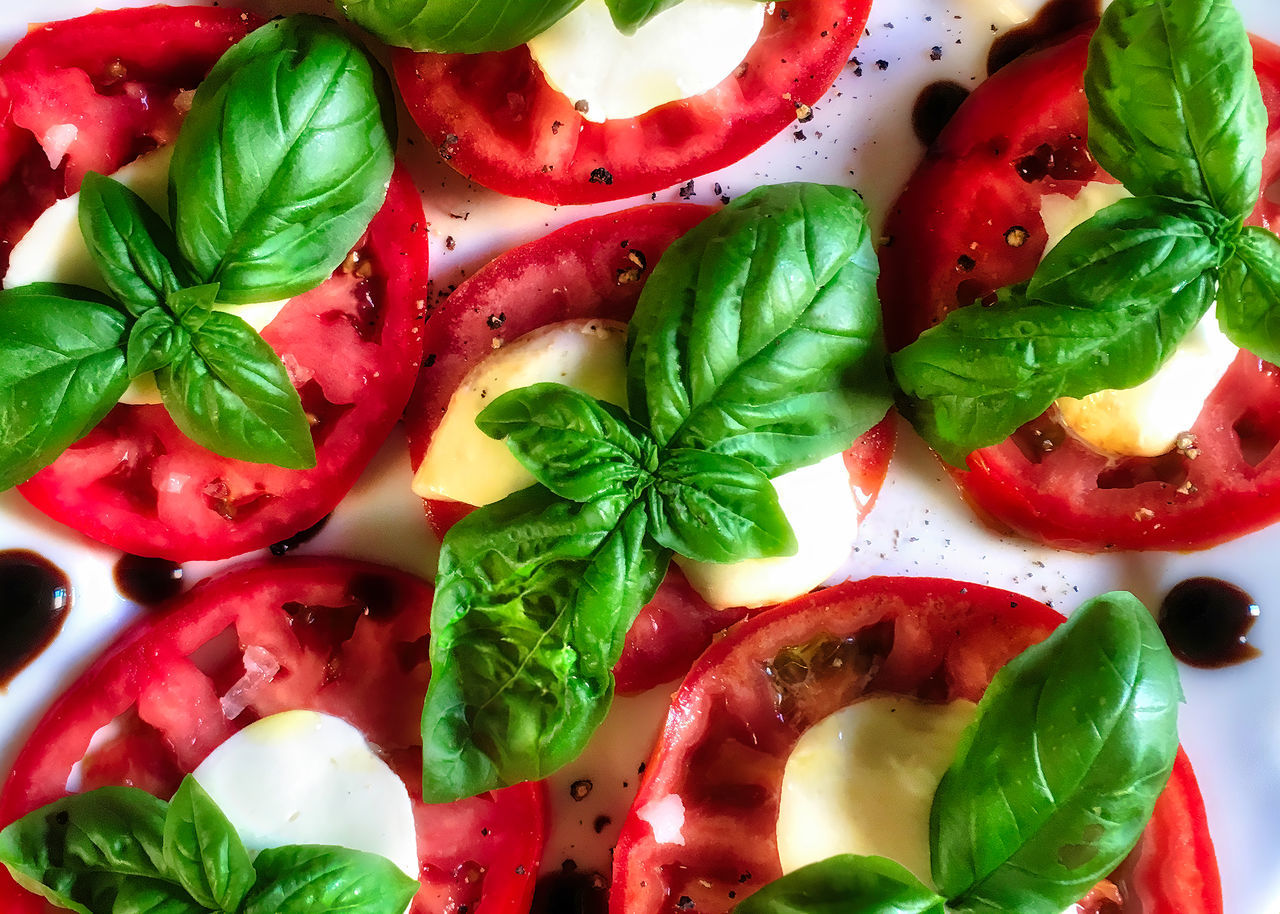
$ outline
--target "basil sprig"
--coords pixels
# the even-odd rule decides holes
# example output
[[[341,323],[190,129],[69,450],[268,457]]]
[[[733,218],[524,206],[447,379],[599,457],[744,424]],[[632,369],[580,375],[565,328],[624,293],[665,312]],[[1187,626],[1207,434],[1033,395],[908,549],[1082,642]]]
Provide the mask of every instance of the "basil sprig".
[[[890,404],[875,287],[877,268],[861,199],[846,188],[796,184],[756,189],[703,222],[669,247],[646,283],[629,331],[628,380],[635,416],[558,385],[543,383],[498,397],[476,420],[483,432],[505,440],[538,484],[473,512],[449,531],[442,546],[432,619],[431,678],[423,714],[424,798],[443,802],[546,774],[577,757],[609,708],[616,664],[627,630],[660,583],[674,550],[699,560],[725,562],[795,551],[794,538],[768,477],[839,452],[883,416]]]
[[[948,462],[961,467],[971,451],[1002,441],[1062,396],[1081,397],[1100,390],[1132,387],[1151,377],[1214,303],[1221,330],[1233,342],[1269,359],[1280,355],[1280,247],[1270,231],[1242,225],[1258,198],[1267,120],[1242,19],[1228,0],[1117,0],[1108,7],[1090,45],[1084,86],[1089,102],[1089,148],[1102,166],[1136,196],[1106,207],[1074,230],[1048,253],[1029,282],[999,291],[995,305],[974,304],[958,309],[891,358],[905,414],[928,443]]]
[[[229,820],[195,779],[188,775],[168,803],[134,787],[105,787],[61,799],[27,815],[0,831],[0,859],[18,884],[57,905],[83,914],[119,914],[149,912],[248,914],[304,914],[339,910],[353,914],[401,914],[417,891],[418,883],[380,855],[335,846],[293,845],[267,849],[252,858]]]
[[[842,855],[800,868],[763,888],[735,908],[737,914],[815,914],[845,910],[931,914],[1059,914],[1118,866],[1136,843],[1172,770],[1178,746],[1176,719],[1181,692],[1176,665],[1151,615],[1133,595],[1118,591],[1087,602],[1045,641],[1030,648],[996,674],[934,795],[930,821],[931,870],[938,891],[926,887],[907,870],[883,858]]]
[[[197,91],[175,146],[169,177],[173,229],[137,195],[110,178],[91,173],[83,180],[78,214],[81,232],[111,296],[67,286],[36,285],[0,292],[0,489],[6,489],[36,473],[97,423],[119,399],[131,379],[152,371],[165,406],[184,435],[221,456],[294,468],[315,466],[315,449],[302,403],[279,357],[244,320],[213,308],[215,302],[269,301],[297,294],[323,282],[357,241],[384,198],[393,164],[388,83],[382,69],[332,23],[319,17],[296,16],[266,24],[226,52]]]

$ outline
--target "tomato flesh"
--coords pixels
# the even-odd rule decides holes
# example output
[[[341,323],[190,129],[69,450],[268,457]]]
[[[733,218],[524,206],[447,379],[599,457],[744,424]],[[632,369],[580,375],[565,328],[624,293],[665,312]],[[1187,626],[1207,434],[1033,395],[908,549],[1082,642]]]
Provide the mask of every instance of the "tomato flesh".
[[[805,729],[865,694],[898,693],[929,701],[978,700],[996,671],[1028,646],[1045,638],[1063,618],[1043,604],[1007,591],[939,579],[873,578],[828,588],[772,608],[736,626],[699,659],[680,687],[616,848],[610,910],[616,914],[652,914],[683,911],[726,912],[753,891],[782,875],[775,839],[783,772],[789,755]],[[1182,755],[1129,868],[1115,877],[1125,911],[1147,914],[1219,914],[1221,901],[1216,862],[1191,768]],[[668,796],[678,796],[683,806],[682,844],[660,843],[637,811]]]
[[[766,142],[818,101],[834,81],[861,35],[870,10],[870,0],[788,0],[768,15],[760,36],[736,71],[706,93],[660,106],[642,115],[597,123],[583,119],[571,100],[550,86],[525,45],[503,52],[466,55],[396,51],[393,56],[396,77],[411,114],[445,161],[469,178],[495,191],[555,204],[593,203],[646,193],[732,164]]]
[[[279,711],[302,708],[337,715],[361,730],[406,784],[415,807],[422,885],[411,910],[416,914],[462,909],[525,910],[531,899],[543,841],[544,798],[539,784],[525,784],[449,804],[429,805],[421,801],[420,711],[429,675],[427,637],[431,590],[405,573],[344,559],[290,559],[235,570],[200,584],[160,615],[144,618],[94,663],[54,704],[23,747],[0,795],[0,822],[7,823],[66,794],[73,767],[79,764],[80,789],[125,783],[167,798],[211,750],[248,723]],[[18,888],[4,871],[0,876],[0,908],[9,914],[46,911],[43,901]],[[227,705],[244,709],[228,717]]]
[[[406,171],[397,170],[384,205],[347,261],[323,285],[291,300],[262,334],[281,356],[311,421],[319,461],[313,469],[298,471],[222,458],[185,438],[160,406],[117,406],[102,423],[19,489],[32,504],[62,523],[127,552],[182,560],[223,558],[268,545],[316,523],[335,507],[389,433],[409,396],[419,364],[428,250],[420,199]],[[227,47],[257,23],[246,14],[229,10],[160,7],[94,14],[32,31],[0,64],[0,87],[9,103],[0,127],[0,148],[23,150],[12,157],[0,153],[0,192],[14,207],[0,210],[3,256],[44,206],[77,190],[86,169],[111,172],[140,152],[173,139],[181,114],[181,99]],[[64,159],[52,170],[37,138],[79,110],[80,125]]]
[[[885,231],[880,289],[890,347],[899,349],[955,308],[1032,275],[1047,239],[1039,213],[1041,196],[1056,193],[1074,195],[1089,180],[1111,180],[1086,153],[1087,108],[1081,84],[1091,27],[1003,68],[976,90],[942,132],[891,211]],[[1280,515],[1280,370],[1243,351],[1211,396],[1191,431],[1197,440],[1193,457],[1177,452],[1154,458],[1111,458],[1097,453],[1062,429],[1049,414],[1023,428],[1008,441],[971,454],[968,471],[951,471],[967,500],[998,525],[1058,547],[1077,550],[1204,548],[1264,526]],[[1280,210],[1265,192],[1280,176],[1280,48],[1254,40],[1255,64],[1269,118],[1262,196],[1250,222],[1271,228]]]

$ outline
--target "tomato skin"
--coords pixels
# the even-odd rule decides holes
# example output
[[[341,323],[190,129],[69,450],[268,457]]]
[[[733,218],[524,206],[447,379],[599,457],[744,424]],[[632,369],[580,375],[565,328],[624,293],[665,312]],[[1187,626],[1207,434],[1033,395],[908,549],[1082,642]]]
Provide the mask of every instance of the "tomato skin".
[[[1007,591],[936,578],[874,578],[838,585],[771,608],[735,626],[697,661],[674,697],[667,721],[615,850],[610,909],[615,914],[653,914],[678,911],[725,912],[757,888],[781,875],[776,842],[778,805],[785,762],[804,729],[871,691],[907,694],[928,700],[979,699],[996,671],[1025,648],[1045,638],[1063,618],[1043,604]],[[1220,914],[1221,901],[1213,850],[1189,765],[1180,757],[1171,785],[1160,800],[1133,878],[1120,884],[1136,892],[1143,914]],[[659,844],[637,811],[655,800],[678,795],[684,807],[683,845]],[[793,673],[796,656],[807,656],[809,663]],[[793,646],[811,646],[807,655],[793,653]]]
[[[145,617],[130,629],[55,701],[23,747],[0,794],[0,822],[7,823],[67,793],[67,778],[101,727],[116,720],[119,734],[90,752],[83,765],[83,788],[126,782],[166,798],[208,752],[245,724],[282,709],[307,708],[340,716],[364,732],[408,786],[417,823],[423,885],[411,911],[420,914],[484,900],[481,911],[526,910],[531,899],[543,841],[545,798],[540,784],[525,784],[451,804],[431,805],[421,803],[421,754],[418,719],[429,673],[426,645],[431,589],[406,573],[358,562],[335,559],[291,558],[237,569],[199,584],[161,614]],[[221,696],[233,693],[245,672],[244,653],[247,649],[264,650],[281,665],[276,677],[248,688],[244,713],[230,720],[222,712]],[[0,873],[0,908],[9,914],[46,911],[44,903],[12,884],[7,872]]]
[[[409,397],[421,357],[421,326],[425,308],[427,244],[420,198],[406,171],[396,170],[385,203],[348,261],[318,288],[292,299],[261,335],[281,356],[311,418],[318,462],[313,469],[296,471],[219,457],[184,437],[161,406],[118,406],[92,431],[19,489],[32,504],[60,522],[124,551],[180,561],[224,558],[277,542],[318,522],[333,509],[386,438]],[[181,117],[172,100],[199,80],[224,49],[258,21],[239,11],[158,7],[96,14],[47,26],[26,37],[0,65],[0,89],[12,99],[0,127],[2,137],[25,136],[29,147],[7,172],[0,153],[0,194],[26,196],[0,223],[2,237],[19,237],[41,207],[78,189],[84,169],[113,170],[139,152],[172,139]],[[51,171],[41,149],[23,124],[56,122],[74,104],[97,113],[82,128],[59,168]],[[39,103],[41,87],[79,72],[76,66],[112,68],[139,76],[141,88],[101,87],[87,76],[53,114]],[[18,185],[35,171],[39,180],[28,190]],[[82,45],[97,49],[84,60]],[[107,38],[119,44],[103,51]]]
[[[1016,60],[979,86],[943,131],[890,213],[884,233],[892,240],[881,250],[881,293],[890,348],[901,348],[956,307],[1032,275],[1047,238],[1038,212],[1043,193],[1075,194],[1088,180],[1112,180],[1083,152],[1088,113],[1081,83],[1092,25],[1043,50]],[[1156,458],[1113,459],[1098,454],[1059,428],[1049,415],[1034,424],[1051,430],[1056,447],[1049,453],[1038,450],[1027,431],[969,456],[969,472],[950,470],[966,499],[995,525],[1060,548],[1084,551],[1115,548],[1176,550],[1203,549],[1269,524],[1280,512],[1280,369],[1243,352],[1213,393],[1193,428],[1199,452],[1193,460],[1175,453]],[[1262,184],[1264,191],[1280,177],[1280,48],[1254,39],[1255,64],[1269,118]],[[1018,177],[1017,168],[1045,148],[1053,149],[1059,172],[1031,182]],[[1280,206],[1263,195],[1250,223],[1274,227]]]
[[[816,104],[842,69],[862,33],[870,8],[870,0],[790,0],[767,17],[762,33],[738,70],[706,93],[666,104],[639,116],[596,123],[583,119],[567,96],[550,87],[524,45],[508,51],[473,55],[420,53],[399,49],[392,54],[396,78],[412,116],[449,165],[486,188],[551,204],[595,203],[650,192],[735,163],[796,119],[798,107]]]

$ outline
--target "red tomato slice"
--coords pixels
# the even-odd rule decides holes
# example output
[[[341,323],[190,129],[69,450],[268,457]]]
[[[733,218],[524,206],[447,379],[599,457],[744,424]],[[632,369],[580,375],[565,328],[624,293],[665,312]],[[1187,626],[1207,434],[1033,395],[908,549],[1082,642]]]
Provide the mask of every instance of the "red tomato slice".
[[[690,204],[653,204],[580,221],[499,256],[458,287],[425,327],[424,367],[406,418],[413,466],[419,465],[458,385],[470,368],[498,347],[544,325],[569,319],[594,318],[629,321],[649,272],[670,243],[712,213],[712,208]],[[633,625],[615,675],[619,692],[640,692],[681,675],[721,629],[746,615],[743,609],[715,610],[701,600],[674,566],[655,597]],[[894,442],[893,421],[888,418],[859,438],[844,456],[865,518],[885,478]],[[427,517],[438,537],[472,508],[458,503],[426,500]]]
[[[198,585],[162,614],[144,618],[101,656],[54,704],[32,733],[0,793],[0,822],[7,823],[66,794],[73,765],[80,764],[84,789],[110,784],[130,784],[167,798],[212,749],[248,723],[278,711],[302,708],[334,714],[359,728],[403,779],[415,804],[422,886],[411,910],[415,913],[472,910],[528,910],[544,839],[544,797],[540,784],[525,784],[449,804],[429,805],[421,803],[420,712],[429,674],[426,648],[431,589],[412,576],[390,569],[340,559],[290,559],[236,570]],[[0,873],[0,909],[11,914],[46,911],[43,901],[16,887],[6,872]],[[91,737],[109,723],[111,736],[90,748]],[[230,719],[223,708],[228,698],[245,707]]]
[[[428,249],[420,200],[406,172],[396,172],[385,204],[345,264],[318,288],[293,299],[262,334],[282,357],[312,422],[319,463],[311,470],[297,471],[227,459],[205,450],[182,436],[161,406],[118,406],[92,432],[20,488],[29,501],[56,520],[125,551],[179,560],[223,558],[279,541],[318,522],[338,504],[395,424],[411,391],[419,363]],[[24,38],[0,64],[0,102],[6,103],[0,128],[0,196],[13,207],[0,207],[0,258],[7,264],[8,250],[44,206],[77,190],[85,170],[113,171],[139,153],[174,138],[184,97],[228,46],[255,24],[246,14],[231,10],[158,7],[96,14],[43,27]],[[80,124],[63,160],[52,170],[38,138],[62,123]]]
[[[585,120],[574,108],[574,101],[550,87],[524,45],[508,51],[468,55],[396,51],[393,56],[396,79],[411,114],[445,161],[473,181],[503,193],[555,204],[594,203],[650,192],[734,163],[763,144],[799,116],[802,120],[835,80],[861,35],[869,13],[870,0],[788,0],[768,15],[760,36],[736,71],[704,94],[663,105],[642,115],[597,123]]]
[[[901,348],[951,310],[1032,275],[1047,238],[1039,213],[1042,194],[1074,194],[1088,180],[1107,180],[1085,148],[1087,113],[1082,81],[1090,29],[1006,66],[977,89],[943,131],[890,213],[885,232],[880,289],[891,348]],[[1208,401],[1192,430],[1197,441],[1195,458],[1176,453],[1154,458],[1111,459],[1098,454],[1065,432],[1047,413],[1002,444],[979,450],[969,457],[970,471],[951,473],[968,499],[1000,525],[1055,546],[1076,550],[1204,548],[1272,523],[1280,513],[1280,369],[1243,351]],[[1265,192],[1280,176],[1280,48],[1254,40],[1255,64],[1270,119],[1261,198],[1251,221],[1271,228],[1280,214],[1280,205]]]
[[[768,610],[736,626],[699,659],[678,692],[615,851],[610,910],[616,914],[651,914],[689,910],[721,913],[781,873],[775,834],[785,761],[805,729],[865,694],[891,692],[932,700],[979,699],[996,670],[1058,625],[1063,618],[1045,605],[1007,591],[941,579],[875,578],[831,587]],[[1147,914],[1220,914],[1222,908],[1216,860],[1204,821],[1203,806],[1189,765],[1182,754],[1137,850],[1113,877],[1126,911]],[[679,795],[684,807],[683,846],[656,842],[650,825],[634,811],[669,795]],[[1114,888],[1106,883],[1089,897],[1099,902]]]

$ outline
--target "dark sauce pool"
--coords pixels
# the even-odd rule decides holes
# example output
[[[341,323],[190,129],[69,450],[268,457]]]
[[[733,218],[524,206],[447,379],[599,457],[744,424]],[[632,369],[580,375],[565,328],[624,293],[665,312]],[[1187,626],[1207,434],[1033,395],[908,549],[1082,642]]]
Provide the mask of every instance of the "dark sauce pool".
[[[164,559],[126,554],[117,561],[113,570],[113,576],[118,590],[127,599],[144,606],[155,606],[181,593],[183,582],[183,570],[180,564]]]
[[[1174,655],[1188,664],[1203,668],[1219,668],[1242,663],[1260,655],[1260,651],[1248,642],[1248,634],[1259,616],[1260,608],[1252,596],[1237,586],[1216,578],[1197,577],[1185,580],[1174,586],[1162,602],[1158,616],[1160,627]]]
[[[1033,18],[997,37],[993,42],[987,58],[987,74],[991,75],[1025,52],[1047,43],[1085,23],[1097,19],[1101,14],[1101,0],[1049,0]]]
[[[42,652],[60,631],[71,603],[71,585],[65,573],[42,556],[28,550],[0,550],[0,685],[6,685],[32,660]]]

